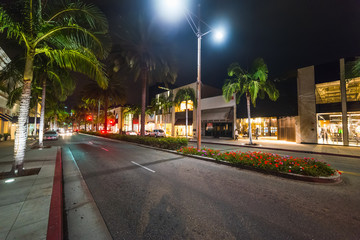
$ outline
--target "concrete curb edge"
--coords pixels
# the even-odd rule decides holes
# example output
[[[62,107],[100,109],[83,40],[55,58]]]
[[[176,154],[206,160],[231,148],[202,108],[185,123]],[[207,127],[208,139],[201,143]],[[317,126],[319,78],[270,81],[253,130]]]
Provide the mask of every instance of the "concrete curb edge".
[[[216,143],[212,142],[202,141],[202,143],[213,144],[221,145],[225,146],[242,147],[252,148],[259,149],[275,150],[282,151],[297,152],[306,153],[323,155],[336,156],[343,157],[356,158],[360,158],[360,156],[351,155],[341,154],[331,153],[321,152],[309,151],[303,150],[287,149],[279,148],[275,148],[260,146],[242,145],[233,144],[229,143],[230,144],[224,143]],[[190,140],[188,141],[190,142],[194,142],[196,141]]]
[[[61,149],[62,148],[58,147],[57,152],[54,177],[53,183],[53,187],[50,206],[49,215],[47,234],[47,240],[63,240],[63,195],[62,172],[62,162]]]

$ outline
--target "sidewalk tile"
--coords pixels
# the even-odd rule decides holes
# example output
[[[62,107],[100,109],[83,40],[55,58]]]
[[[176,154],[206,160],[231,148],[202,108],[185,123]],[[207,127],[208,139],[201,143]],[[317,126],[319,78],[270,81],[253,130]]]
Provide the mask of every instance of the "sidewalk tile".
[[[23,204],[23,202],[20,202],[16,203],[0,207],[0,232],[4,232],[6,233],[10,230],[14,223]],[[0,237],[0,239],[6,239],[1,237]]]
[[[22,227],[17,229],[13,229],[9,234],[6,240],[35,240],[33,239],[39,240],[46,239],[48,221],[49,220],[45,219]]]
[[[25,201],[25,202],[15,223],[12,229],[16,229],[21,228],[24,226],[43,220],[48,220],[51,196],[47,196],[49,197],[43,197],[29,200]]]

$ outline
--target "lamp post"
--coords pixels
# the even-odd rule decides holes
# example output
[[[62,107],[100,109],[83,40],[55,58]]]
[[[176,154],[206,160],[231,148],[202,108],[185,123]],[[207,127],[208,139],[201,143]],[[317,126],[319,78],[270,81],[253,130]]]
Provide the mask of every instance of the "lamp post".
[[[212,32],[215,32],[215,40],[220,41],[223,39],[224,35],[222,31],[213,29],[200,18],[200,9],[202,5],[198,4],[198,12],[199,12],[198,16],[192,13],[183,6],[181,5],[185,2],[182,0],[163,0],[160,4],[161,8],[165,11],[165,15],[173,17],[177,17],[179,10],[181,8],[183,12],[180,11],[184,15],[192,30],[197,38],[197,80],[196,84],[197,88],[197,99],[196,122],[197,147],[197,149],[201,149],[201,83],[202,85],[201,76],[201,43],[202,37]],[[204,24],[209,30],[203,33],[201,30],[201,24]],[[197,25],[195,22],[193,17],[197,18]]]

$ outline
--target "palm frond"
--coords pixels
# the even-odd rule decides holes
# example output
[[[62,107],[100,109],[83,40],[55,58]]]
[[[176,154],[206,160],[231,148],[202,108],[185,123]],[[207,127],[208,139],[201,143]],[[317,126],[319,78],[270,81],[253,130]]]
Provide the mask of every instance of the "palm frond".
[[[65,5],[60,11],[55,8],[59,6],[55,6],[51,13],[47,14],[48,18],[47,22],[54,22],[52,21],[66,23],[70,21],[77,24],[90,29],[95,32],[99,32],[106,33],[108,32],[108,22],[106,17],[97,7],[92,4],[89,4],[78,1],[68,1]]]
[[[5,30],[7,38],[16,40],[20,43],[24,40],[23,35],[22,28],[20,24],[16,22],[6,13],[5,9],[0,6],[0,33],[3,33]]]
[[[76,72],[81,73],[96,81],[101,88],[107,88],[108,78],[106,75],[104,66],[103,66],[91,52],[86,50],[87,49],[69,50],[65,49],[61,50],[50,49],[48,48],[44,48],[38,51],[42,52],[53,61],[60,67]]]
[[[8,96],[8,100],[6,105],[8,108],[12,108],[16,102],[20,99],[22,92],[22,86],[17,88],[16,88],[10,92],[9,92]]]

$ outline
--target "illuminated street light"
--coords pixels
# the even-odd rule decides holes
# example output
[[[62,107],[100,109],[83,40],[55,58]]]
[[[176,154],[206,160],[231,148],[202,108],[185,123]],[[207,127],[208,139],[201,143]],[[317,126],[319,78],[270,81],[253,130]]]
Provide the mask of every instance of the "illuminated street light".
[[[201,150],[201,41],[202,37],[210,33],[214,33],[214,37],[217,42],[223,41],[225,35],[223,30],[219,29],[217,30],[211,27],[200,19],[200,4],[198,5],[199,11],[199,15],[197,16],[188,10],[186,9],[187,1],[183,0],[157,0],[157,6],[161,11],[162,15],[170,20],[177,20],[180,15],[184,15],[191,28],[198,40],[197,73],[197,105],[196,124],[197,144],[197,148]],[[209,30],[205,32],[202,32],[201,26],[204,25]]]

